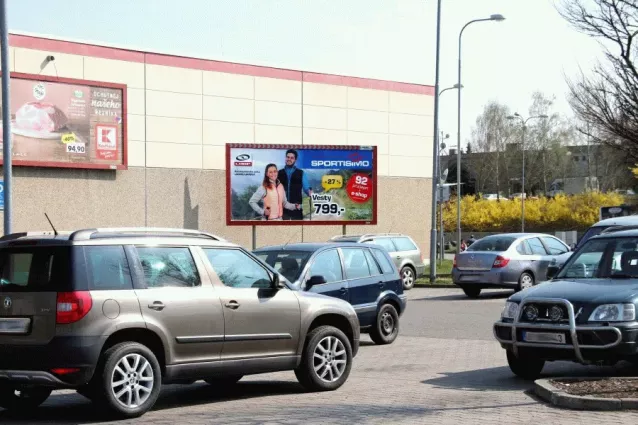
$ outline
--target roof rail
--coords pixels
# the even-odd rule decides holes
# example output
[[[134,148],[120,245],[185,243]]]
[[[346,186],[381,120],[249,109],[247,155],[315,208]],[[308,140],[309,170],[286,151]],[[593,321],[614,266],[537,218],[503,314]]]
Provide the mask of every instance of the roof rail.
[[[371,237],[380,236],[403,236],[403,234],[399,233],[385,233],[381,232],[383,233],[371,233],[359,235],[337,235],[332,237],[331,240],[335,240],[343,238],[357,238],[360,240]]]
[[[122,227],[120,228],[94,228],[77,230],[70,235],[69,240],[75,241],[84,240],[89,240],[93,235],[100,234],[135,233],[159,236],[178,236],[180,235],[190,237],[203,237],[218,241],[226,241],[226,240],[216,235],[197,230],[173,228],[147,227]]]
[[[52,231],[33,231],[29,232],[18,232],[5,235],[0,237],[0,241],[6,241],[15,240],[26,237],[49,236],[55,236],[55,233]],[[67,235],[71,233],[67,231],[68,232],[58,232],[59,235]]]
[[[600,234],[614,233],[615,232],[629,230],[636,230],[638,229],[638,225],[632,225],[626,226],[619,225],[615,226],[611,226],[601,231]]]

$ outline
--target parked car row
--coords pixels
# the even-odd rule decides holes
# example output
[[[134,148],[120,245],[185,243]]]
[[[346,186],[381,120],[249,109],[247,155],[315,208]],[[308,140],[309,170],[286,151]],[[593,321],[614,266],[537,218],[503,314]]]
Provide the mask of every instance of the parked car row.
[[[292,369],[300,383],[310,391],[336,390],[347,380],[359,346],[360,333],[369,333],[375,344],[391,344],[399,334],[399,319],[406,307],[404,268],[409,268],[415,277],[424,268],[414,256],[415,244],[401,235],[366,236],[352,243],[342,240],[316,244],[307,243],[265,247],[252,253],[215,235],[184,229],[116,228],[108,229],[84,229],[62,234],[55,232],[18,233],[0,237],[0,407],[25,412],[42,404],[55,389],[74,389],[108,412],[124,418],[139,417],[154,406],[163,384],[188,383],[203,380],[214,386],[230,386],[247,375]],[[397,254],[406,248],[409,255]]]

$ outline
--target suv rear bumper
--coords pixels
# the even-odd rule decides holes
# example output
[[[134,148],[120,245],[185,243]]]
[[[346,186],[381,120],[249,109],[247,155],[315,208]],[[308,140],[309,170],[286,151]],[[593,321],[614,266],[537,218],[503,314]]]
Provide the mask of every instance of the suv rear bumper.
[[[93,375],[106,337],[101,336],[97,337],[55,337],[46,345],[0,345],[0,383],[8,381],[19,383],[43,385],[60,388],[81,386],[89,381]],[[52,372],[53,369],[77,369],[79,370],[57,375]]]

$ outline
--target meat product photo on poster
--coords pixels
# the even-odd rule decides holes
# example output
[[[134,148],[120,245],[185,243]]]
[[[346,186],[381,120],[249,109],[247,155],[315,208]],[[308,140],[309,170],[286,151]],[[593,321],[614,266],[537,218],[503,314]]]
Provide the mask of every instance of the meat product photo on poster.
[[[227,225],[301,224],[305,225],[322,224],[328,225],[343,224],[376,224],[376,146],[262,145],[258,144],[226,144],[227,182]]]
[[[28,74],[12,73],[10,81],[11,99],[10,106],[13,160],[15,165],[53,167],[126,169],[126,86],[117,84],[104,83],[48,77]]]

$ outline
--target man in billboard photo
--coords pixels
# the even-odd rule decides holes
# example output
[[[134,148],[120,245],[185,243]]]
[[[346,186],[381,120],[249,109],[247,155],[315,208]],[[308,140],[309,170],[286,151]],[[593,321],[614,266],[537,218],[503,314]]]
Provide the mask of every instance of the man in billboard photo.
[[[303,220],[302,198],[304,191],[308,197],[312,197],[312,190],[309,185],[307,177],[304,170],[297,168],[296,163],[298,156],[298,151],[289,148],[286,152],[285,167],[278,172],[278,179],[284,188],[288,202],[299,205],[299,209],[291,210],[285,209],[283,212],[283,220]]]
[[[255,212],[261,216],[263,220],[281,220],[285,211],[291,210],[296,211],[300,209],[302,205],[288,202],[283,185],[277,179],[277,166],[274,164],[268,164],[265,169],[263,182],[251,197],[249,203]],[[260,200],[263,204],[263,209],[259,205]]]

